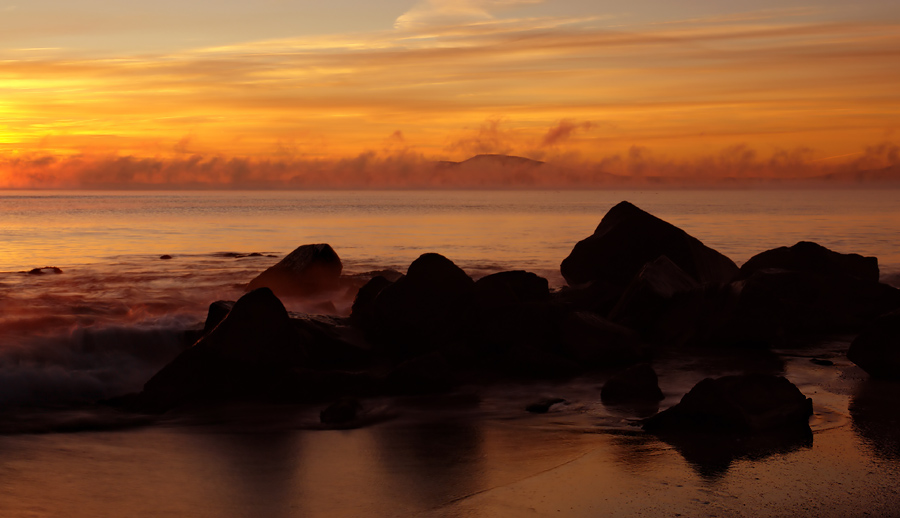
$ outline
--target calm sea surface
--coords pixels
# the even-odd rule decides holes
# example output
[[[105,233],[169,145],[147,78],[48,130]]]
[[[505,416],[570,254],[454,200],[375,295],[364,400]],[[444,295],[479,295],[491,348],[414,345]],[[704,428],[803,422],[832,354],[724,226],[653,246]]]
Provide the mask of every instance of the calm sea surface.
[[[370,401],[365,404],[385,421],[357,430],[317,430],[318,408],[231,410],[200,425],[172,419],[148,428],[101,432],[0,435],[0,516],[201,516],[218,517],[439,516],[443,517],[594,516],[897,516],[900,467],[896,413],[900,387],[876,384],[843,356],[847,343],[834,342],[807,353],[788,352],[766,359],[816,401],[813,445],[759,456],[709,459],[634,431],[627,414],[603,406],[596,395],[600,380],[489,389],[475,397],[465,396],[439,407],[414,401]],[[608,209],[624,199],[678,226],[741,264],[758,252],[808,239],[835,250],[879,257],[884,281],[896,284],[900,273],[900,190],[666,191],[216,192],[0,192],[0,415],[4,429],[39,430],[49,419],[78,424],[81,410],[49,411],[133,391],[180,351],[180,330],[201,324],[210,301],[239,298],[247,281],[301,244],[327,242],[340,254],[347,274],[391,267],[402,271],[423,252],[441,252],[475,277],[509,269],[533,270],[561,286],[558,265],[577,241],[591,234]],[[665,406],[673,404],[700,378],[741,370],[741,364],[692,365],[689,358],[657,359]],[[540,418],[522,412],[526,403],[549,396],[566,398],[571,404]],[[61,268],[64,274],[27,275],[23,272],[48,265]],[[815,366],[805,354],[833,358],[834,367]],[[288,309],[303,310],[302,303],[287,301]],[[272,256],[245,257],[253,251]]]

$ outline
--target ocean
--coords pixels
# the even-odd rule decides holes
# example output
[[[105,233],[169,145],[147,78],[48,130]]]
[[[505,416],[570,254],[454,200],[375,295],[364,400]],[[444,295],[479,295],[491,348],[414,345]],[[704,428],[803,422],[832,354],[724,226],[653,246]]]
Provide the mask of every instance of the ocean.
[[[888,515],[896,511],[900,454],[891,435],[895,421],[852,410],[879,388],[841,355],[847,342],[830,342],[810,353],[834,358],[835,368],[826,370],[793,353],[778,356],[785,374],[817,403],[812,447],[753,459],[731,459],[718,471],[669,445],[635,432],[626,416],[603,407],[596,396],[597,380],[518,387],[493,387],[492,392],[460,395],[438,410],[419,401],[375,401],[386,422],[356,430],[317,430],[317,409],[251,409],[232,410],[199,423],[178,421],[125,430],[58,433],[59,428],[78,429],[80,405],[137,390],[182,348],[182,330],[201,326],[211,301],[237,299],[250,279],[301,244],[328,242],[341,257],[346,275],[388,268],[402,271],[423,252],[440,252],[476,278],[499,271],[525,269],[546,277],[554,288],[565,284],[557,268],[576,242],[591,234],[608,209],[624,199],[679,227],[740,264],[761,251],[808,239],[836,251],[878,257],[883,281],[896,286],[900,277],[900,209],[896,190],[392,191],[0,192],[0,407],[6,435],[0,436],[0,516],[580,516],[611,515],[820,516]],[[670,406],[701,377],[739,369],[726,361],[720,370],[688,369],[683,359],[668,358],[660,382]],[[548,417],[523,416],[520,408],[536,397],[560,394],[575,403]],[[56,266],[62,273],[27,274],[31,269]],[[352,300],[336,301],[336,312],[346,315]],[[303,301],[288,301],[288,310],[308,311]]]

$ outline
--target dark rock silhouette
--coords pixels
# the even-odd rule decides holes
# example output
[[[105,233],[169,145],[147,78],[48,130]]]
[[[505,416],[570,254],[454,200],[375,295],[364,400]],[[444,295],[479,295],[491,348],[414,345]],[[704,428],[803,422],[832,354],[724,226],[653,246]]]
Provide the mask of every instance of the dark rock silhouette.
[[[769,269],[779,269],[798,272],[806,272],[829,276],[844,276],[868,283],[879,283],[879,270],[877,258],[871,257],[865,257],[858,254],[845,254],[832,251],[825,247],[813,242],[802,241],[790,247],[782,247],[766,251],[754,256],[741,266],[739,277],[745,279],[759,271]]]
[[[434,350],[441,344],[461,333],[462,317],[471,301],[475,283],[465,272],[444,256],[433,253],[426,253],[417,258],[409,267],[406,275],[395,282],[383,287],[374,297],[372,321],[375,325],[368,333],[380,344],[401,354],[417,354]]]
[[[878,318],[853,340],[847,353],[847,357],[871,376],[877,378],[883,378],[900,379],[900,309]]]
[[[300,246],[277,263],[263,272],[248,284],[247,292],[262,287],[269,287],[278,297],[291,296],[306,296],[338,289],[339,281],[343,266],[340,259],[334,250],[327,244],[310,244]]]
[[[26,273],[33,275],[41,275],[50,273],[55,274],[61,274],[64,272],[59,268],[50,266],[46,266],[42,268],[35,268]]]
[[[439,393],[450,390],[455,384],[454,370],[449,362],[439,352],[432,352],[402,362],[389,373],[386,382],[386,388],[390,393],[415,395]]]
[[[648,351],[639,341],[636,332],[614,323],[594,313],[582,311],[578,311],[569,315],[563,322],[561,331],[562,349],[566,355],[582,365],[604,366],[627,365],[647,358]]]
[[[473,300],[466,318],[469,339],[473,346],[483,353],[503,353],[511,349],[524,347],[547,348],[558,342],[559,328],[557,313],[552,306],[547,280],[531,272],[519,271],[508,271],[485,276],[474,283]]]
[[[159,259],[164,260],[170,260],[174,258],[170,255],[166,254],[159,256]]]
[[[231,301],[220,300],[211,303],[208,309],[207,316],[204,324],[203,335],[206,335],[222,322],[234,306],[235,302]]]
[[[831,267],[822,271],[777,269],[758,269],[735,285],[740,294],[733,324],[737,334],[756,335],[760,340],[769,342],[780,336],[822,333],[859,332],[866,324],[885,312],[900,307],[900,290],[871,280],[861,280],[857,274],[849,275]]]
[[[849,410],[852,421],[852,428],[866,446],[883,459],[900,460],[900,414],[897,410],[897,403],[900,399],[900,382],[895,380],[875,379],[862,380],[850,398]]]
[[[667,257],[663,255],[646,264],[634,278],[609,315],[610,319],[646,335],[652,335],[661,315],[671,304],[675,295],[691,292],[699,287],[698,282],[688,275]]]
[[[626,404],[655,403],[665,398],[659,387],[657,374],[649,364],[639,364],[628,368],[608,380],[601,389],[601,399],[604,404]]]
[[[739,272],[736,265],[728,258],[703,244],[682,230],[646,212],[627,202],[622,202],[609,210],[592,235],[576,244],[569,256],[561,263],[560,270],[569,285],[577,285],[593,281],[601,283],[614,293],[621,294],[646,263],[664,255],[693,279],[701,283],[727,283]]]
[[[211,332],[177,357],[149,380],[139,398],[141,409],[151,411],[163,411],[196,400],[282,397],[289,399],[295,395],[282,392],[288,378],[293,376],[292,370],[305,364],[308,355],[283,305],[268,288],[259,288],[241,297],[228,314]]]
[[[566,399],[560,398],[549,398],[533,403],[526,406],[525,410],[531,413],[547,413],[553,405],[567,403]]]
[[[804,396],[799,389],[784,377],[758,374],[749,374],[704,379],[692,388],[678,404],[644,421],[643,429],[656,433],[674,433],[697,431],[752,434],[777,429],[802,429],[809,430],[808,419],[812,412],[812,400]]]

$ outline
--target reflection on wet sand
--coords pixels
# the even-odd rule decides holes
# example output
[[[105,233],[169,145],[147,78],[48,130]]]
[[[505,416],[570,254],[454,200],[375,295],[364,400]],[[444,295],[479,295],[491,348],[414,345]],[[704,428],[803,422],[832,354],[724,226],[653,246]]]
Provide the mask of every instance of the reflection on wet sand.
[[[849,408],[854,430],[862,442],[876,455],[886,460],[900,460],[900,415],[898,401],[900,401],[900,381],[867,379],[859,383],[850,400]]]

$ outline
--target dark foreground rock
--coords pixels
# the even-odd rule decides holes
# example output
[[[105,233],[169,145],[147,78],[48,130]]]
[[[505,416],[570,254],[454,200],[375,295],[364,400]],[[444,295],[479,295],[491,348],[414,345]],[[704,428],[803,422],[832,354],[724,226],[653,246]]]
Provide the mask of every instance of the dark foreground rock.
[[[549,398],[547,399],[541,400],[530,404],[526,406],[525,411],[532,413],[545,413],[549,412],[550,408],[555,405],[560,404],[564,404],[568,402],[562,398]]]
[[[263,272],[248,284],[247,291],[263,287],[270,288],[278,297],[291,296],[307,296],[338,289],[342,266],[341,260],[329,244],[309,244],[300,246],[277,263]]]
[[[320,412],[320,422],[329,425],[345,425],[357,420],[360,411],[362,407],[360,402],[355,398],[349,397],[345,397],[340,399]]]
[[[877,378],[900,379],[900,311],[895,311],[877,319],[853,340],[847,353],[847,357],[871,376]]]
[[[653,404],[665,398],[659,387],[657,374],[649,364],[639,364],[624,370],[607,381],[601,389],[601,399],[604,404]]]
[[[813,242],[802,241],[790,247],[781,247],[763,252],[754,256],[741,266],[739,278],[747,278],[759,271],[770,269],[779,269],[792,271],[813,273],[830,277],[835,276],[843,276],[850,277],[865,283],[879,283],[879,270],[877,258],[871,257],[865,257],[858,254],[846,254],[835,252],[825,247]]]
[[[620,294],[624,292],[631,280],[646,264],[664,255],[694,280],[701,283],[728,283],[739,272],[738,267],[727,257],[708,247],[682,230],[646,212],[627,202],[621,202],[610,210],[603,218],[593,235],[577,243],[570,254],[562,263],[560,269],[568,284],[572,286],[589,282],[600,283],[608,290]]]
[[[462,333],[462,319],[472,298],[474,282],[465,272],[444,256],[433,253],[426,253],[417,258],[409,267],[406,275],[395,282],[371,281],[382,285],[380,290],[368,285],[365,295],[373,300],[367,305],[355,304],[353,309],[365,307],[371,310],[370,316],[360,317],[359,321],[368,322],[372,326],[366,329],[369,337],[394,353],[411,356],[435,350],[440,345]]]
[[[244,398],[290,398],[295,395],[283,393],[293,375],[293,370],[304,366],[308,354],[300,342],[300,338],[283,305],[267,287],[250,292],[239,299],[224,319],[208,334],[182,353],[149,380],[138,398],[140,410],[161,412],[180,405],[198,400],[239,399]]]
[[[696,431],[751,434],[781,429],[799,428],[809,430],[808,419],[812,412],[812,400],[804,396],[799,389],[784,377],[767,375],[752,374],[705,379],[693,387],[678,404],[644,421],[643,429],[656,433],[675,433]]]

